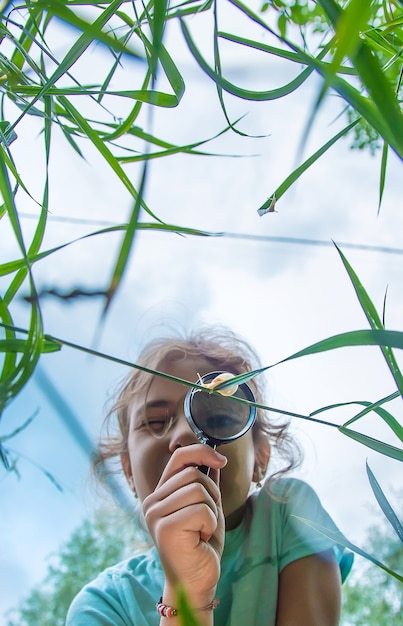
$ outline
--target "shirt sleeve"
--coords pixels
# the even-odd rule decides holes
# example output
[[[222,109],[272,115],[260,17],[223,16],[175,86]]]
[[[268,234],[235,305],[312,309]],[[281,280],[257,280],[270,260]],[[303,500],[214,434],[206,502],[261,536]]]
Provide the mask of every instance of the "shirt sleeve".
[[[340,567],[343,580],[347,577],[352,565],[352,554],[344,552],[344,548],[308,524],[312,522],[320,526],[324,531],[328,530],[341,536],[340,531],[322,505],[319,498],[315,492],[308,484],[295,479],[286,482],[286,487],[283,496],[285,500],[281,507],[282,525],[282,538],[281,555],[279,565],[280,570],[294,560],[331,549],[333,550]]]
[[[124,611],[118,600],[104,590],[87,584],[79,593],[73,601],[69,609],[66,620],[66,626],[133,626],[134,623]]]
[[[100,573],[96,579],[85,586],[74,599],[68,611],[65,626],[157,626],[160,620],[155,608],[155,599],[161,595],[162,585],[160,568],[155,562],[151,554],[147,552],[115,565]]]

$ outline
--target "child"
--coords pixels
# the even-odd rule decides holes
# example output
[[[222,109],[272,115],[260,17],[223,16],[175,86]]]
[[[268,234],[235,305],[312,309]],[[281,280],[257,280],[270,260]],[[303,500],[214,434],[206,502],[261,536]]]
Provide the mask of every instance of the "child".
[[[117,435],[104,439],[95,465],[105,473],[105,462],[118,457],[130,488],[141,504],[145,520],[154,545],[150,550],[106,570],[80,592],[71,605],[67,618],[66,626],[164,626],[182,624],[176,602],[179,583],[202,626],[335,626],[339,623],[341,587],[341,556],[337,546],[296,517],[305,518],[337,532],[337,528],[324,510],[312,489],[302,481],[282,476],[295,465],[296,450],[285,425],[271,425],[266,411],[259,408],[253,428],[240,438],[214,449],[200,443],[189,426],[184,414],[184,399],[190,387],[184,383],[134,369],[122,389],[108,422],[118,415]],[[162,339],[151,343],[141,354],[138,363],[142,367],[159,371],[191,383],[210,372],[221,371],[239,374],[261,367],[250,346],[229,332],[209,329],[185,339]],[[286,467],[262,484],[273,448],[287,459]],[[248,382],[258,404],[264,404],[260,376]],[[199,470],[200,465],[210,468],[208,475]]]

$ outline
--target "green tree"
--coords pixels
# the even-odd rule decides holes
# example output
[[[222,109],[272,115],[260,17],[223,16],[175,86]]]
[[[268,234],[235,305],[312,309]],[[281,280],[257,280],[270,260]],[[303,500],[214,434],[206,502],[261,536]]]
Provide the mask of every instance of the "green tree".
[[[343,626],[400,626],[402,622],[403,605],[402,583],[365,559],[363,562],[358,556],[358,561],[344,587],[344,597],[342,622]],[[403,572],[403,545],[385,519],[376,524],[370,527],[367,534],[364,548],[369,552],[388,565],[394,572]]]
[[[63,626],[68,608],[71,602],[80,589],[106,568],[128,557],[141,542],[138,532],[132,522],[122,514],[102,510],[97,512],[93,520],[86,520],[76,529],[57,555],[52,556],[44,580],[31,591],[18,608],[10,612],[7,626]]]

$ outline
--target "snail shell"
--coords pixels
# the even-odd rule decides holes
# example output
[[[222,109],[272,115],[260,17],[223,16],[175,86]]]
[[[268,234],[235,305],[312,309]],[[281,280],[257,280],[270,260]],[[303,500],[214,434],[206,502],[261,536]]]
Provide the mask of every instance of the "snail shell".
[[[217,376],[211,381],[202,385],[209,389],[213,390],[220,384],[235,377],[235,375],[231,373],[227,372],[223,372]],[[238,388],[237,384],[217,390],[221,395],[226,396],[231,396],[235,394]]]

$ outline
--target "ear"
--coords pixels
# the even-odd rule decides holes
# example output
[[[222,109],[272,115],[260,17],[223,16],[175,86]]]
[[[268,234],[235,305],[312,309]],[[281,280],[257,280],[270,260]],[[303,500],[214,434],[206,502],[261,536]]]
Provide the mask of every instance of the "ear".
[[[271,451],[269,442],[263,438],[260,442],[255,442],[255,462],[253,476],[252,480],[255,482],[259,482],[265,476],[270,458]]]
[[[131,490],[135,493],[136,493],[135,488],[130,459],[128,452],[123,452],[120,456],[121,463],[125,477]]]

